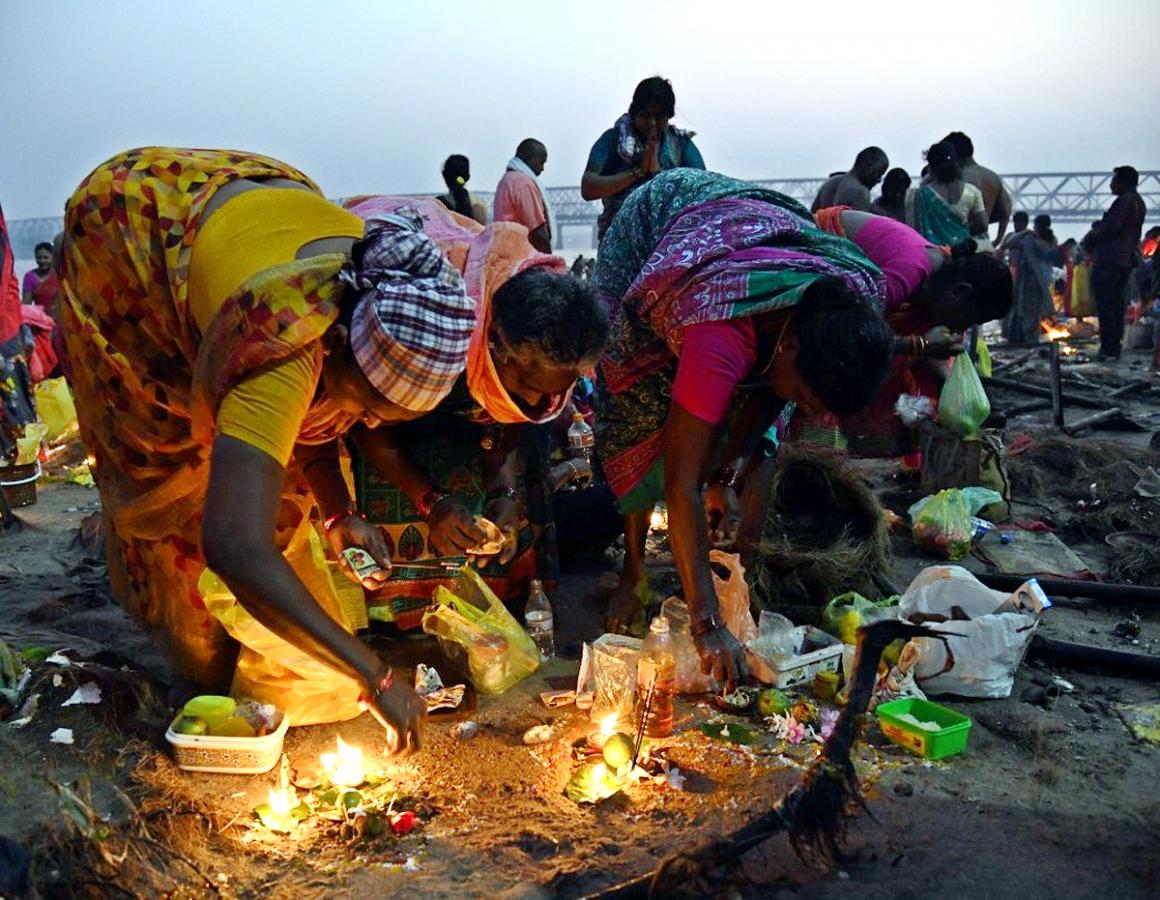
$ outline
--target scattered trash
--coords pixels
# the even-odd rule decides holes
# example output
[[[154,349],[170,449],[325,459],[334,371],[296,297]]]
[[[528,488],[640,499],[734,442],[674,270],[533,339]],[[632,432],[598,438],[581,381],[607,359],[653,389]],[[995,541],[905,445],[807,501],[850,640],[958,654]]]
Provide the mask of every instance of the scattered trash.
[[[900,418],[903,424],[908,427],[915,427],[920,421],[932,419],[935,413],[935,408],[932,399],[924,395],[901,394],[895,404],[894,411]]]
[[[1062,692],[1067,693],[1073,693],[1076,687],[1070,682],[1058,676],[1053,676],[1051,679],[1051,684]]]
[[[72,729],[62,727],[55,730],[50,734],[50,742],[54,743],[72,745],[74,742],[74,737]]]
[[[1123,712],[1124,720],[1132,730],[1137,737],[1150,743],[1160,745],[1160,704],[1148,704],[1124,708]]]
[[[666,782],[670,788],[679,791],[683,791],[686,780],[686,776],[682,773],[678,767],[672,766],[666,773]]]
[[[392,831],[398,835],[405,835],[410,833],[416,826],[417,822],[417,818],[414,812],[410,810],[393,814],[389,819]]]
[[[420,865],[414,856],[408,856],[404,864],[403,869],[405,872],[412,873],[420,870]]]
[[[1127,619],[1122,620],[1116,624],[1113,630],[1113,635],[1118,638],[1125,639],[1133,639],[1138,638],[1141,632],[1141,620],[1138,612],[1132,612]]]
[[[61,704],[62,707],[85,704],[90,705],[100,704],[102,699],[100,686],[95,682],[89,682],[78,687],[70,697]]]
[[[577,694],[575,690],[556,690],[541,692],[539,696],[541,700],[547,708],[554,709],[570,705],[575,704],[577,700]]]
[[[473,720],[467,720],[457,723],[451,730],[452,736],[458,740],[464,741],[472,738],[479,732],[479,723]]]
[[[45,663],[66,667],[83,667],[83,663],[74,662],[63,654],[71,651],[67,647],[53,653],[45,658]]]
[[[552,725],[543,724],[529,728],[523,735],[522,739],[524,744],[531,745],[543,743],[554,740],[558,735],[558,731],[556,727]]]
[[[415,679],[415,692],[424,699],[429,713],[441,709],[455,709],[461,704],[467,687],[461,684],[445,688],[442,679],[437,670],[433,667],[420,663],[417,668]]]
[[[1152,466],[1148,466],[1143,475],[1133,487],[1133,492],[1139,496],[1151,499],[1160,498],[1160,474]]]

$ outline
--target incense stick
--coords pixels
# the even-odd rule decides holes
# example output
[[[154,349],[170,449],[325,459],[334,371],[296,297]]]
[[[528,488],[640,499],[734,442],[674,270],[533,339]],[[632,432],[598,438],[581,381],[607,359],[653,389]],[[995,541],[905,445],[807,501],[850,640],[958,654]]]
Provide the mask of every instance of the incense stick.
[[[658,673],[655,668],[646,693],[638,725],[630,769],[636,766],[645,735],[646,723],[651,710],[651,706]]]

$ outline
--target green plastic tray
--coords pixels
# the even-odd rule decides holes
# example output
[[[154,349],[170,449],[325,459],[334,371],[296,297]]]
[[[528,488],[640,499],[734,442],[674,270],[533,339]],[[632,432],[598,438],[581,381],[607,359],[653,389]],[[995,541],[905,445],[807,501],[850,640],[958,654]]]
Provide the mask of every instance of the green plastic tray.
[[[881,730],[894,743],[920,756],[934,760],[941,759],[961,753],[965,749],[973,721],[968,717],[936,703],[918,698],[904,698],[879,705],[876,710]],[[919,721],[937,723],[941,727],[937,730],[927,731],[897,717],[910,713]]]

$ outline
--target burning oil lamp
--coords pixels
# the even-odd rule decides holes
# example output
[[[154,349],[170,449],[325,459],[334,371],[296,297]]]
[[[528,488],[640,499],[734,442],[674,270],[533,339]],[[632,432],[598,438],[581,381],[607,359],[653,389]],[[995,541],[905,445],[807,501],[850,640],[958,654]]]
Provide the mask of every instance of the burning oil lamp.
[[[599,727],[588,734],[587,738],[587,742],[592,749],[597,750],[602,750],[605,744],[611,736],[617,732],[618,713],[612,712],[607,715],[602,719]]]

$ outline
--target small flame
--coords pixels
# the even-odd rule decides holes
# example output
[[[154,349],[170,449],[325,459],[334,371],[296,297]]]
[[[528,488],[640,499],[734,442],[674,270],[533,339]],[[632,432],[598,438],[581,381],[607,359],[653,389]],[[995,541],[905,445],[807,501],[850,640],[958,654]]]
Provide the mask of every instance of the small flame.
[[[668,529],[668,516],[666,510],[654,508],[650,516],[650,528],[654,530]]]
[[[1040,323],[1040,329],[1043,334],[1049,341],[1053,341],[1067,338],[1071,336],[1070,330],[1066,327],[1057,325],[1052,319],[1043,319]]]
[[[363,763],[363,755],[361,749],[346,744],[339,735],[336,739],[336,753],[325,753],[320,755],[320,762],[330,782],[336,786],[357,787],[365,781],[365,775]]]
[[[84,459],[84,464],[90,468],[94,467],[96,462],[94,455],[90,454]]]
[[[617,724],[618,714],[614,712],[609,714],[602,720],[599,733],[605,740],[615,733]]]
[[[286,788],[268,789],[268,804],[272,813],[276,816],[282,818],[288,817],[294,804],[289,796],[289,792]]]
[[[1078,351],[1073,347],[1069,345],[1061,343],[1060,348],[1061,353],[1066,356],[1074,354]]]

